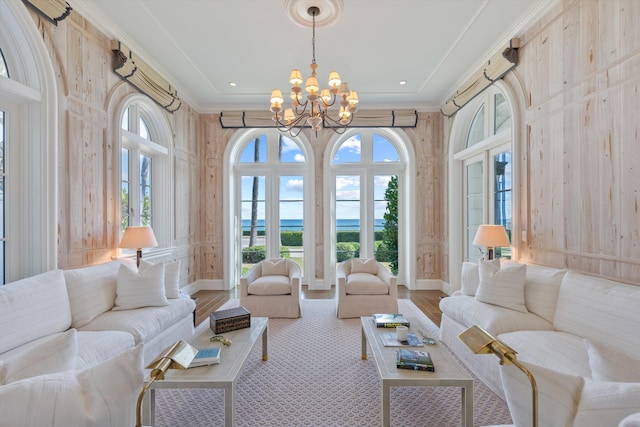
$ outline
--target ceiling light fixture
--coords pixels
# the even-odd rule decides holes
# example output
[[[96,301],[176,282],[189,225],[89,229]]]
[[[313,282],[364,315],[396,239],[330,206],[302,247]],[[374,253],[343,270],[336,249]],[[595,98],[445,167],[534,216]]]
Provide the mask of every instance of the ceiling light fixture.
[[[301,72],[297,69],[293,69],[290,76],[290,82],[293,86],[290,94],[293,108],[287,108],[282,114],[284,101],[281,91],[277,89],[272,91],[270,111],[274,113],[273,119],[276,123],[279,130],[283,132],[288,132],[294,137],[298,135],[304,126],[308,126],[317,132],[324,126],[332,129],[337,133],[342,134],[352,121],[357,109],[356,105],[359,101],[357,93],[350,90],[347,83],[341,81],[339,74],[335,70],[330,73],[328,82],[330,89],[320,89],[316,76],[315,37],[316,16],[320,15],[320,9],[316,6],[310,6],[306,12],[312,17],[313,36],[312,41],[312,51],[311,76],[307,78],[305,88],[307,94],[306,99],[303,103],[302,87],[299,85],[303,82]],[[336,101],[338,97],[342,97],[337,119],[330,116],[329,111]]]

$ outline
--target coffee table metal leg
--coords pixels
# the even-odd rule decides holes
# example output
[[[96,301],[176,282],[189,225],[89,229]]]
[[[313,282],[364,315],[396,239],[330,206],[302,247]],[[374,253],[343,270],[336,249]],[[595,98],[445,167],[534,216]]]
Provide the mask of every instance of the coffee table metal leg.
[[[462,386],[462,422],[463,426],[469,427],[473,427],[473,383],[471,382],[468,387]]]
[[[225,414],[225,427],[232,427],[234,424],[234,401],[235,383],[233,382],[224,386]]]
[[[361,330],[361,359],[363,360],[367,360],[367,341],[365,331],[363,327]]]
[[[390,404],[390,386],[383,380],[382,387],[382,423],[383,427],[391,427]]]
[[[262,360],[267,362],[268,358],[268,323],[267,325],[263,331],[262,336]]]

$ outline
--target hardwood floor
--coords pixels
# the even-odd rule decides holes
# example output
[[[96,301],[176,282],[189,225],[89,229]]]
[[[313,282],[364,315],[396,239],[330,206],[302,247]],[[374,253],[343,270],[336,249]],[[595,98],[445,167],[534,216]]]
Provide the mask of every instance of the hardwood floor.
[[[441,319],[441,313],[439,309],[439,302],[441,298],[447,294],[436,290],[423,290],[411,291],[403,286],[398,286],[398,299],[409,299],[432,321],[439,326]],[[196,325],[207,319],[211,312],[216,310],[230,299],[239,298],[238,291],[235,287],[234,289],[223,291],[202,290],[195,293],[192,297],[197,298],[196,306]],[[303,285],[301,299],[335,299],[335,286],[330,290],[309,290]]]

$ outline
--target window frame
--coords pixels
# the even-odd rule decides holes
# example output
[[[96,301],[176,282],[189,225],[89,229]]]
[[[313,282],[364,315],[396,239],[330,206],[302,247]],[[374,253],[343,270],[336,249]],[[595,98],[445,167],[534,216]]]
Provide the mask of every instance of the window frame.
[[[520,181],[518,163],[520,149],[518,128],[520,121],[518,105],[512,90],[504,81],[500,79],[479,96],[460,110],[454,117],[450,135],[449,154],[449,180],[450,184],[449,199],[449,244],[450,248],[448,289],[444,291],[450,293],[460,288],[460,267],[466,259],[466,247],[464,205],[463,199],[467,194],[463,192],[464,186],[464,165],[466,160],[476,155],[484,155],[485,175],[485,198],[484,219],[485,223],[493,222],[494,215],[493,166],[493,154],[505,151],[511,151],[511,195],[512,235],[511,258],[515,260],[519,259],[520,213],[519,215],[520,197],[518,191]],[[504,97],[511,120],[511,126],[503,129],[495,135],[490,135],[493,130],[490,119],[495,113],[493,102],[495,93],[499,93]],[[466,146],[468,133],[474,117],[481,104],[485,104],[485,120],[485,139],[470,147]]]
[[[303,209],[304,224],[303,235],[303,246],[304,250],[302,283],[313,289],[315,280],[315,187],[313,183],[315,178],[313,151],[309,142],[302,133],[296,137],[286,136],[297,144],[305,158],[304,162],[279,161],[277,139],[281,132],[273,128],[256,128],[247,130],[241,129],[236,132],[225,150],[224,160],[224,186],[225,190],[224,205],[224,247],[229,248],[224,254],[224,288],[232,288],[239,284],[242,268],[242,226],[241,222],[242,196],[242,176],[265,176],[265,210],[265,229],[272,235],[267,240],[267,258],[279,256],[279,245],[273,237],[280,228],[280,177],[293,176],[303,176],[303,192],[304,196]],[[240,158],[249,143],[262,135],[266,135],[266,145],[265,162],[241,162]]]
[[[360,176],[360,192],[361,210],[360,219],[361,229],[366,226],[364,237],[361,232],[361,244],[360,257],[375,257],[374,239],[374,223],[374,182],[375,176],[397,175],[398,179],[398,214],[399,218],[398,265],[398,283],[406,286],[411,289],[416,289],[415,267],[415,236],[406,231],[415,229],[415,197],[413,197],[415,185],[415,154],[410,140],[402,130],[383,128],[352,128],[340,135],[334,135],[327,147],[325,157],[325,192],[325,223],[330,225],[325,227],[325,250],[324,255],[325,283],[326,289],[335,284],[337,235],[336,230],[336,212],[335,201],[337,176],[354,175]],[[360,162],[333,163],[333,159],[344,142],[356,134],[361,134],[361,145]],[[398,161],[384,162],[373,160],[373,134],[380,135],[394,146],[398,154]]]
[[[140,94],[133,94],[125,99],[117,110],[113,126],[117,126],[117,148],[114,152],[115,162],[118,167],[118,173],[114,174],[117,182],[116,187],[118,196],[116,204],[117,224],[116,230],[119,242],[124,234],[121,228],[122,220],[122,149],[129,149],[129,207],[136,206],[135,211],[136,218],[140,218],[138,211],[140,193],[139,174],[139,160],[141,154],[149,155],[152,159],[152,227],[158,243],[158,248],[143,248],[143,253],[158,255],[172,248],[171,230],[173,229],[173,182],[171,178],[173,174],[172,156],[173,138],[172,133],[164,112],[157,107],[154,102],[144,95]],[[137,134],[138,122],[141,116],[151,136],[155,141],[141,137]],[[122,128],[123,115],[129,110],[129,126],[135,122],[133,132]],[[119,249],[119,256],[135,256],[135,250]],[[128,225],[140,225],[137,219]]]

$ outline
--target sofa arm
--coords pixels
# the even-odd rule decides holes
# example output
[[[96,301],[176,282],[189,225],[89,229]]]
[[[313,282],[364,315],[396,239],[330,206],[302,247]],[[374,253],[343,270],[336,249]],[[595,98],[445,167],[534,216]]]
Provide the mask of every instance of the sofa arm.
[[[377,276],[386,283],[389,287],[389,295],[397,299],[397,276],[393,275],[389,270],[382,265],[383,264],[378,263],[378,271]]]
[[[301,291],[300,292],[301,282],[301,271],[297,263],[291,260],[287,260],[288,266],[291,291],[292,296],[299,298]]]
[[[262,267],[261,263],[257,263],[248,271],[246,275],[240,278],[240,283],[241,297],[248,297],[248,285],[255,281],[255,280],[261,276]]]

